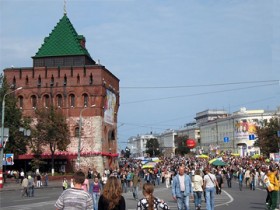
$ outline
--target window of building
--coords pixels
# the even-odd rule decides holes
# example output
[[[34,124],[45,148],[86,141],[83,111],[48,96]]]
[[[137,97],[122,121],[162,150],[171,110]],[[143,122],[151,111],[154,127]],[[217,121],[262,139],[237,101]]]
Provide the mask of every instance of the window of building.
[[[75,130],[75,137],[79,137],[79,127],[76,127]]]
[[[83,74],[85,78],[86,75],[86,67],[84,65],[84,69]]]
[[[15,89],[16,86],[16,79],[14,75],[13,80],[13,84],[12,84]]]
[[[50,99],[49,95],[44,95],[44,99],[43,97],[44,103],[45,108],[46,107],[50,107]]]
[[[38,81],[37,85],[40,86],[41,86],[41,78],[39,74]]]
[[[58,94],[56,97],[57,101],[57,105],[58,107],[62,107],[63,103],[62,105],[62,95]]]
[[[31,103],[33,108],[36,108],[37,106],[37,97],[34,95],[32,95],[31,98]]]
[[[66,86],[67,84],[67,77],[65,73],[64,78],[64,84],[62,85]]]
[[[69,98],[70,96],[70,105],[69,103],[70,107],[75,107],[75,95],[74,94],[70,94]]]
[[[93,83],[93,76],[91,72],[89,79],[89,84],[92,85]]]
[[[77,78],[77,84],[80,84],[80,77],[78,73]]]
[[[29,81],[28,75],[26,75],[25,81],[25,85],[28,85]]]
[[[84,107],[88,107],[88,95],[87,94],[83,94]]]
[[[54,86],[54,76],[52,74],[51,79],[50,86]]]
[[[23,96],[19,96],[18,98],[19,108],[22,109],[23,107]]]

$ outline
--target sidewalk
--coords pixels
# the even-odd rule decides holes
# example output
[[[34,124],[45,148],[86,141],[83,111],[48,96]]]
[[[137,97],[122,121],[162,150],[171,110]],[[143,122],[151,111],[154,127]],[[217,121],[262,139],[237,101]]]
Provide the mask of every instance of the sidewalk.
[[[0,192],[7,191],[17,190],[21,190],[22,188],[21,183],[16,183],[15,180],[7,180],[4,184],[2,189],[0,189]],[[51,180],[53,181],[49,181],[48,186],[35,187],[35,189],[54,188],[57,188],[61,187],[62,189],[62,184],[61,180]]]

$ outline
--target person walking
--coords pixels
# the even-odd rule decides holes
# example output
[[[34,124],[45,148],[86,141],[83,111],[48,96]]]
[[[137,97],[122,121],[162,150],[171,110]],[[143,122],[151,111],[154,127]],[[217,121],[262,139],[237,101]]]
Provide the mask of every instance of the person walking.
[[[170,182],[171,174],[170,169],[166,169],[164,173],[165,182],[166,186],[166,188],[170,188]]]
[[[101,184],[102,188],[102,190],[104,186],[107,182],[108,177],[107,176],[105,172],[104,172],[101,178],[101,182],[102,186]],[[98,178],[98,177],[97,176],[97,178]]]
[[[185,210],[183,209],[189,210],[189,202],[190,196],[194,195],[193,194],[193,191],[191,179],[190,179],[189,175],[185,174],[185,168],[186,167],[182,166],[180,167],[179,168],[179,173],[174,177],[172,185],[172,195],[174,200],[177,201],[178,210]]]
[[[124,170],[123,170],[120,175],[120,178],[122,187],[123,193],[127,193],[127,181],[126,176],[127,178],[127,172]]]
[[[243,183],[244,175],[242,171],[242,169],[240,169],[238,173],[238,177],[239,187],[240,191],[242,191]]]
[[[124,197],[122,195],[121,183],[120,182],[115,176],[112,176],[108,178],[107,182],[104,187],[103,192],[100,197],[99,199],[98,206],[98,210],[126,210],[126,205]]]
[[[151,183],[145,183],[143,186],[142,192],[144,196],[144,198],[143,198],[138,201],[136,210],[158,210],[159,208],[161,209],[168,210],[170,209],[168,205],[162,200],[158,198],[154,197],[153,193],[154,191],[154,185]]]
[[[227,184],[228,188],[231,188],[232,184],[232,172],[229,170],[228,169],[226,176]]]
[[[85,178],[84,182],[82,186],[82,189],[87,192],[89,192],[89,186],[90,188],[89,184],[90,185],[89,183],[89,179]],[[99,178],[98,177],[98,179],[99,179]]]
[[[44,185],[47,186],[48,186],[49,179],[48,174],[49,173],[45,173],[45,180],[43,181],[45,181]]]
[[[193,186],[193,192],[194,196],[195,208],[196,210],[200,210],[201,208],[201,201],[203,189],[203,179],[201,175],[200,175],[201,173],[199,169],[198,168],[195,172],[195,174],[192,178]]]
[[[68,187],[68,182],[66,178],[64,176],[63,180],[62,185],[63,190],[66,190]]]
[[[93,208],[94,210],[98,210],[98,203],[102,187],[99,181],[98,177],[95,177],[93,182],[90,187],[91,190],[90,191],[92,192],[93,200]]]
[[[73,179],[74,187],[66,190],[62,192],[62,193],[56,202],[55,205],[56,210],[77,209],[93,210],[93,202],[92,197],[89,193],[84,191],[82,188],[85,179],[85,175],[82,171],[78,171],[73,175]]]
[[[209,168],[206,168],[205,170],[204,183],[203,187],[206,193],[206,209],[209,210],[214,210],[214,206],[215,192],[215,187],[218,186],[218,183],[216,179],[216,176],[211,173]]]
[[[36,178],[36,185],[37,187],[41,187],[42,183],[41,185],[41,174],[39,173],[37,173]]]
[[[22,195],[20,196],[24,197],[26,195],[27,198],[29,196],[28,189],[28,180],[26,176],[25,176],[22,182],[22,186],[23,190],[22,191]]]
[[[20,181],[21,179],[20,183],[22,183],[23,179],[25,178],[25,174],[23,170],[23,168],[20,173]]]
[[[216,178],[218,185],[216,187],[216,194],[221,194],[222,187],[223,181],[223,177],[220,170],[218,170],[216,174]]]
[[[247,170],[246,169],[244,177],[245,179],[245,185],[246,187],[250,187],[250,181],[249,183],[250,175],[250,171],[248,167]]]
[[[273,186],[273,190],[269,192],[270,194],[270,198],[269,203],[268,205],[269,209],[274,210],[280,210],[277,207],[277,203],[279,187],[279,180],[277,176],[278,175],[278,171],[273,165],[272,167],[271,165],[270,170],[267,174],[267,176],[269,180],[270,184],[274,185]]]
[[[34,197],[34,190],[35,184],[34,179],[30,174],[28,177],[28,191],[29,195],[27,196],[31,197]]]
[[[139,172],[140,171],[136,170],[134,176],[132,180],[132,186],[133,190],[132,188],[133,198],[136,200],[138,200],[138,191],[140,184],[141,186],[141,181]]]

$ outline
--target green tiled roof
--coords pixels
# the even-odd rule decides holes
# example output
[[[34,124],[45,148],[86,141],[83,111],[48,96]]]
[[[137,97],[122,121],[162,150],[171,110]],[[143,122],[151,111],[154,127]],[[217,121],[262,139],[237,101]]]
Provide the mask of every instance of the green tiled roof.
[[[81,46],[80,41],[84,38],[82,35],[78,35],[72,24],[69,19],[65,14],[60,20],[52,31],[49,35],[49,36],[44,39],[44,42],[36,54],[33,58],[51,57],[56,56],[65,56],[84,55],[88,56],[91,58],[89,53],[88,52],[85,48]]]

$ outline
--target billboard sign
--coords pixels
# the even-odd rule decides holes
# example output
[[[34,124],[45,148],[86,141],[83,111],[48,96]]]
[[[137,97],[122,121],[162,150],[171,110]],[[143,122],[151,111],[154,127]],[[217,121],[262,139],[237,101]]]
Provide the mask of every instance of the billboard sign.
[[[7,165],[6,166],[10,165],[14,165],[14,154],[10,153],[11,154],[4,154],[3,161],[3,165]]]

